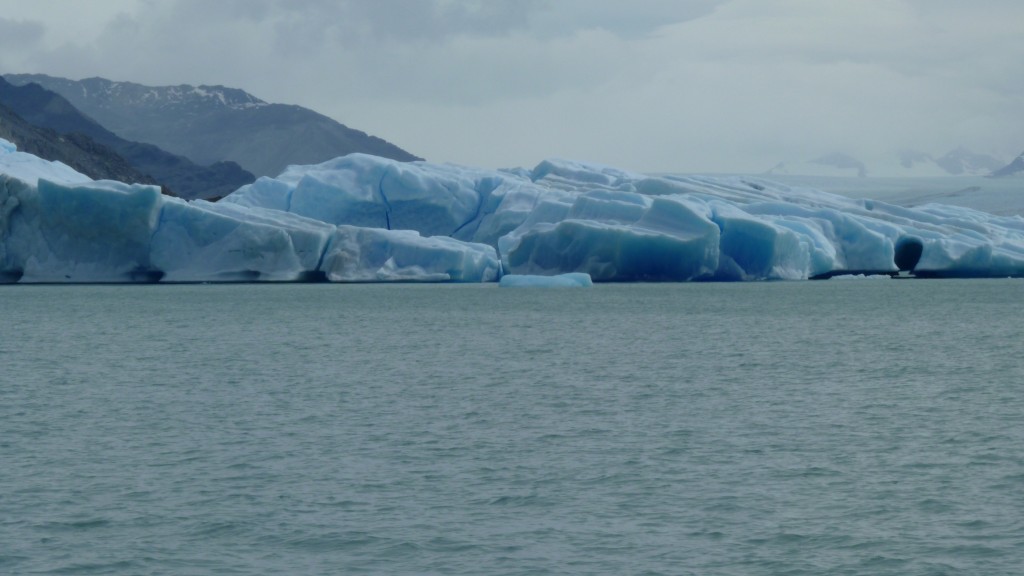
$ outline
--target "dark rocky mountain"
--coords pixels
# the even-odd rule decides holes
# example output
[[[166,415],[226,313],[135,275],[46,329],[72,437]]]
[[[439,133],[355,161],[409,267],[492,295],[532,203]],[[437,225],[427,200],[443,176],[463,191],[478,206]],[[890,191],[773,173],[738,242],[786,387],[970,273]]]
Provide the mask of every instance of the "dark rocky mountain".
[[[1024,177],[1024,152],[1009,164],[999,169],[992,172],[991,177],[999,178],[1015,176],[1016,177]]]
[[[59,161],[96,180],[106,179],[132,183],[157,184],[155,179],[138,171],[113,150],[80,133],[71,133],[63,135],[54,130],[33,125],[22,118],[7,106],[0,104],[0,137],[14,143],[20,150],[51,161]]]
[[[183,198],[215,198],[229,194],[241,186],[255,180],[255,176],[232,162],[221,162],[208,166],[201,166],[183,156],[170,153],[154,145],[127,140],[118,136],[79,110],[62,96],[34,83],[17,86],[0,78],[0,101],[30,124],[54,131],[65,138],[105,147],[124,158],[137,172],[149,175],[151,179]],[[82,172],[94,178],[88,171]]]
[[[419,158],[384,140],[350,128],[311,110],[298,106],[267,103],[241,90],[219,86],[192,86],[188,85],[153,87],[127,82],[115,82],[101,78],[91,78],[78,81],[41,75],[7,75],[9,82],[21,85],[34,82],[67,98],[72,104],[124,138],[151,143],[200,163],[234,161],[258,176],[276,176],[289,164],[313,164],[354,152],[361,152],[403,161],[419,160]]]

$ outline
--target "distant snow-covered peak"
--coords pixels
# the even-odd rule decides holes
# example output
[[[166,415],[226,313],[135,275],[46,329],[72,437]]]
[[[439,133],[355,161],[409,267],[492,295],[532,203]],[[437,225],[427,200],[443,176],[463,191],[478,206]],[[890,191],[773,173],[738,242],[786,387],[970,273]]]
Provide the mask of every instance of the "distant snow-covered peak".
[[[780,162],[764,173],[768,175],[796,175],[842,177],[864,177],[868,175],[868,171],[863,162],[845,154],[835,153],[805,161],[791,162]]]
[[[975,153],[963,147],[958,147],[934,161],[952,175],[986,175],[1000,169],[1004,163],[989,155]]]
[[[1019,178],[1024,177],[1024,152],[1009,164],[999,169],[992,172],[991,176],[996,178],[1009,177]]]
[[[268,103],[240,89],[230,88],[220,85],[198,85],[146,86],[130,82],[111,81],[101,78],[89,78],[81,82],[82,96],[93,100],[105,102],[107,106],[175,108],[215,108],[246,109],[267,106]]]
[[[1005,164],[993,156],[973,152],[963,147],[959,147],[941,156],[936,156],[917,150],[906,149],[890,154],[871,157],[863,161],[843,153],[832,153],[809,160],[796,162],[788,161],[780,162],[766,172],[767,175],[788,175],[842,177],[930,177],[953,176],[986,176],[1000,169]]]

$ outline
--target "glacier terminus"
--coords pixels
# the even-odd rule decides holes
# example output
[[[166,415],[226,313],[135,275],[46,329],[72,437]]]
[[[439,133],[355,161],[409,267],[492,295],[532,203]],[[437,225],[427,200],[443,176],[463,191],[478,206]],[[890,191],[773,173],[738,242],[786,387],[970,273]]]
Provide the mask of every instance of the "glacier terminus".
[[[587,275],[595,282],[800,280],[853,274],[931,277],[1024,277],[1024,218],[940,204],[905,207],[874,200],[859,200],[755,177],[647,175],[581,162],[546,160],[532,169],[486,170],[420,161],[403,162],[355,153],[316,165],[290,166],[275,178],[263,177],[216,202],[165,197],[156,186],[93,180],[60,163],[42,160],[0,139],[0,283],[227,282],[497,282],[504,276],[549,277],[567,274]]]

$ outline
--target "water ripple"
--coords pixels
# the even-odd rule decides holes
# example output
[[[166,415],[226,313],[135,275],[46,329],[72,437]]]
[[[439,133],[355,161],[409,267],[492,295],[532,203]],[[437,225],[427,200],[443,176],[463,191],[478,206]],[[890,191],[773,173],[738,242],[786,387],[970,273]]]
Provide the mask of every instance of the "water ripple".
[[[71,574],[923,574],[1015,574],[1024,563],[1024,477],[1021,331],[1014,313],[1023,293],[1019,281],[721,284],[715,285],[600,286],[586,292],[514,292],[470,286],[283,286],[23,287],[2,290],[0,354],[5,366],[0,388],[0,573]]]

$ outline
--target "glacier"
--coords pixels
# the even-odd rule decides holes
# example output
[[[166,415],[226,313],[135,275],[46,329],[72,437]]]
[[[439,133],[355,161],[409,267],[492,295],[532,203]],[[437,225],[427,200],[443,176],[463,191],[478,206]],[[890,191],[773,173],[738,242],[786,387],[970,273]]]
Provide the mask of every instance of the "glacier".
[[[586,276],[590,282],[795,280],[857,275],[911,275],[919,277],[1024,277],[1024,219],[1019,215],[997,215],[961,206],[932,204],[910,207],[869,199],[856,199],[758,177],[641,174],[585,162],[545,160],[532,169],[487,170],[427,162],[401,162],[355,153],[315,165],[289,167],[276,178],[263,177],[216,202],[183,200],[161,195],[157,187],[92,180],[60,163],[41,160],[0,139],[0,282],[495,282],[507,276],[506,285],[551,285]]]
[[[183,200],[162,195],[157,187],[93,180],[58,162],[49,162],[16,150],[10,143],[0,139],[0,282],[42,283],[201,282],[282,282],[323,280],[343,282],[493,282],[500,276],[501,264],[494,247],[445,237],[422,236],[414,230],[389,230],[367,227],[339,226],[280,209],[232,203]]]

